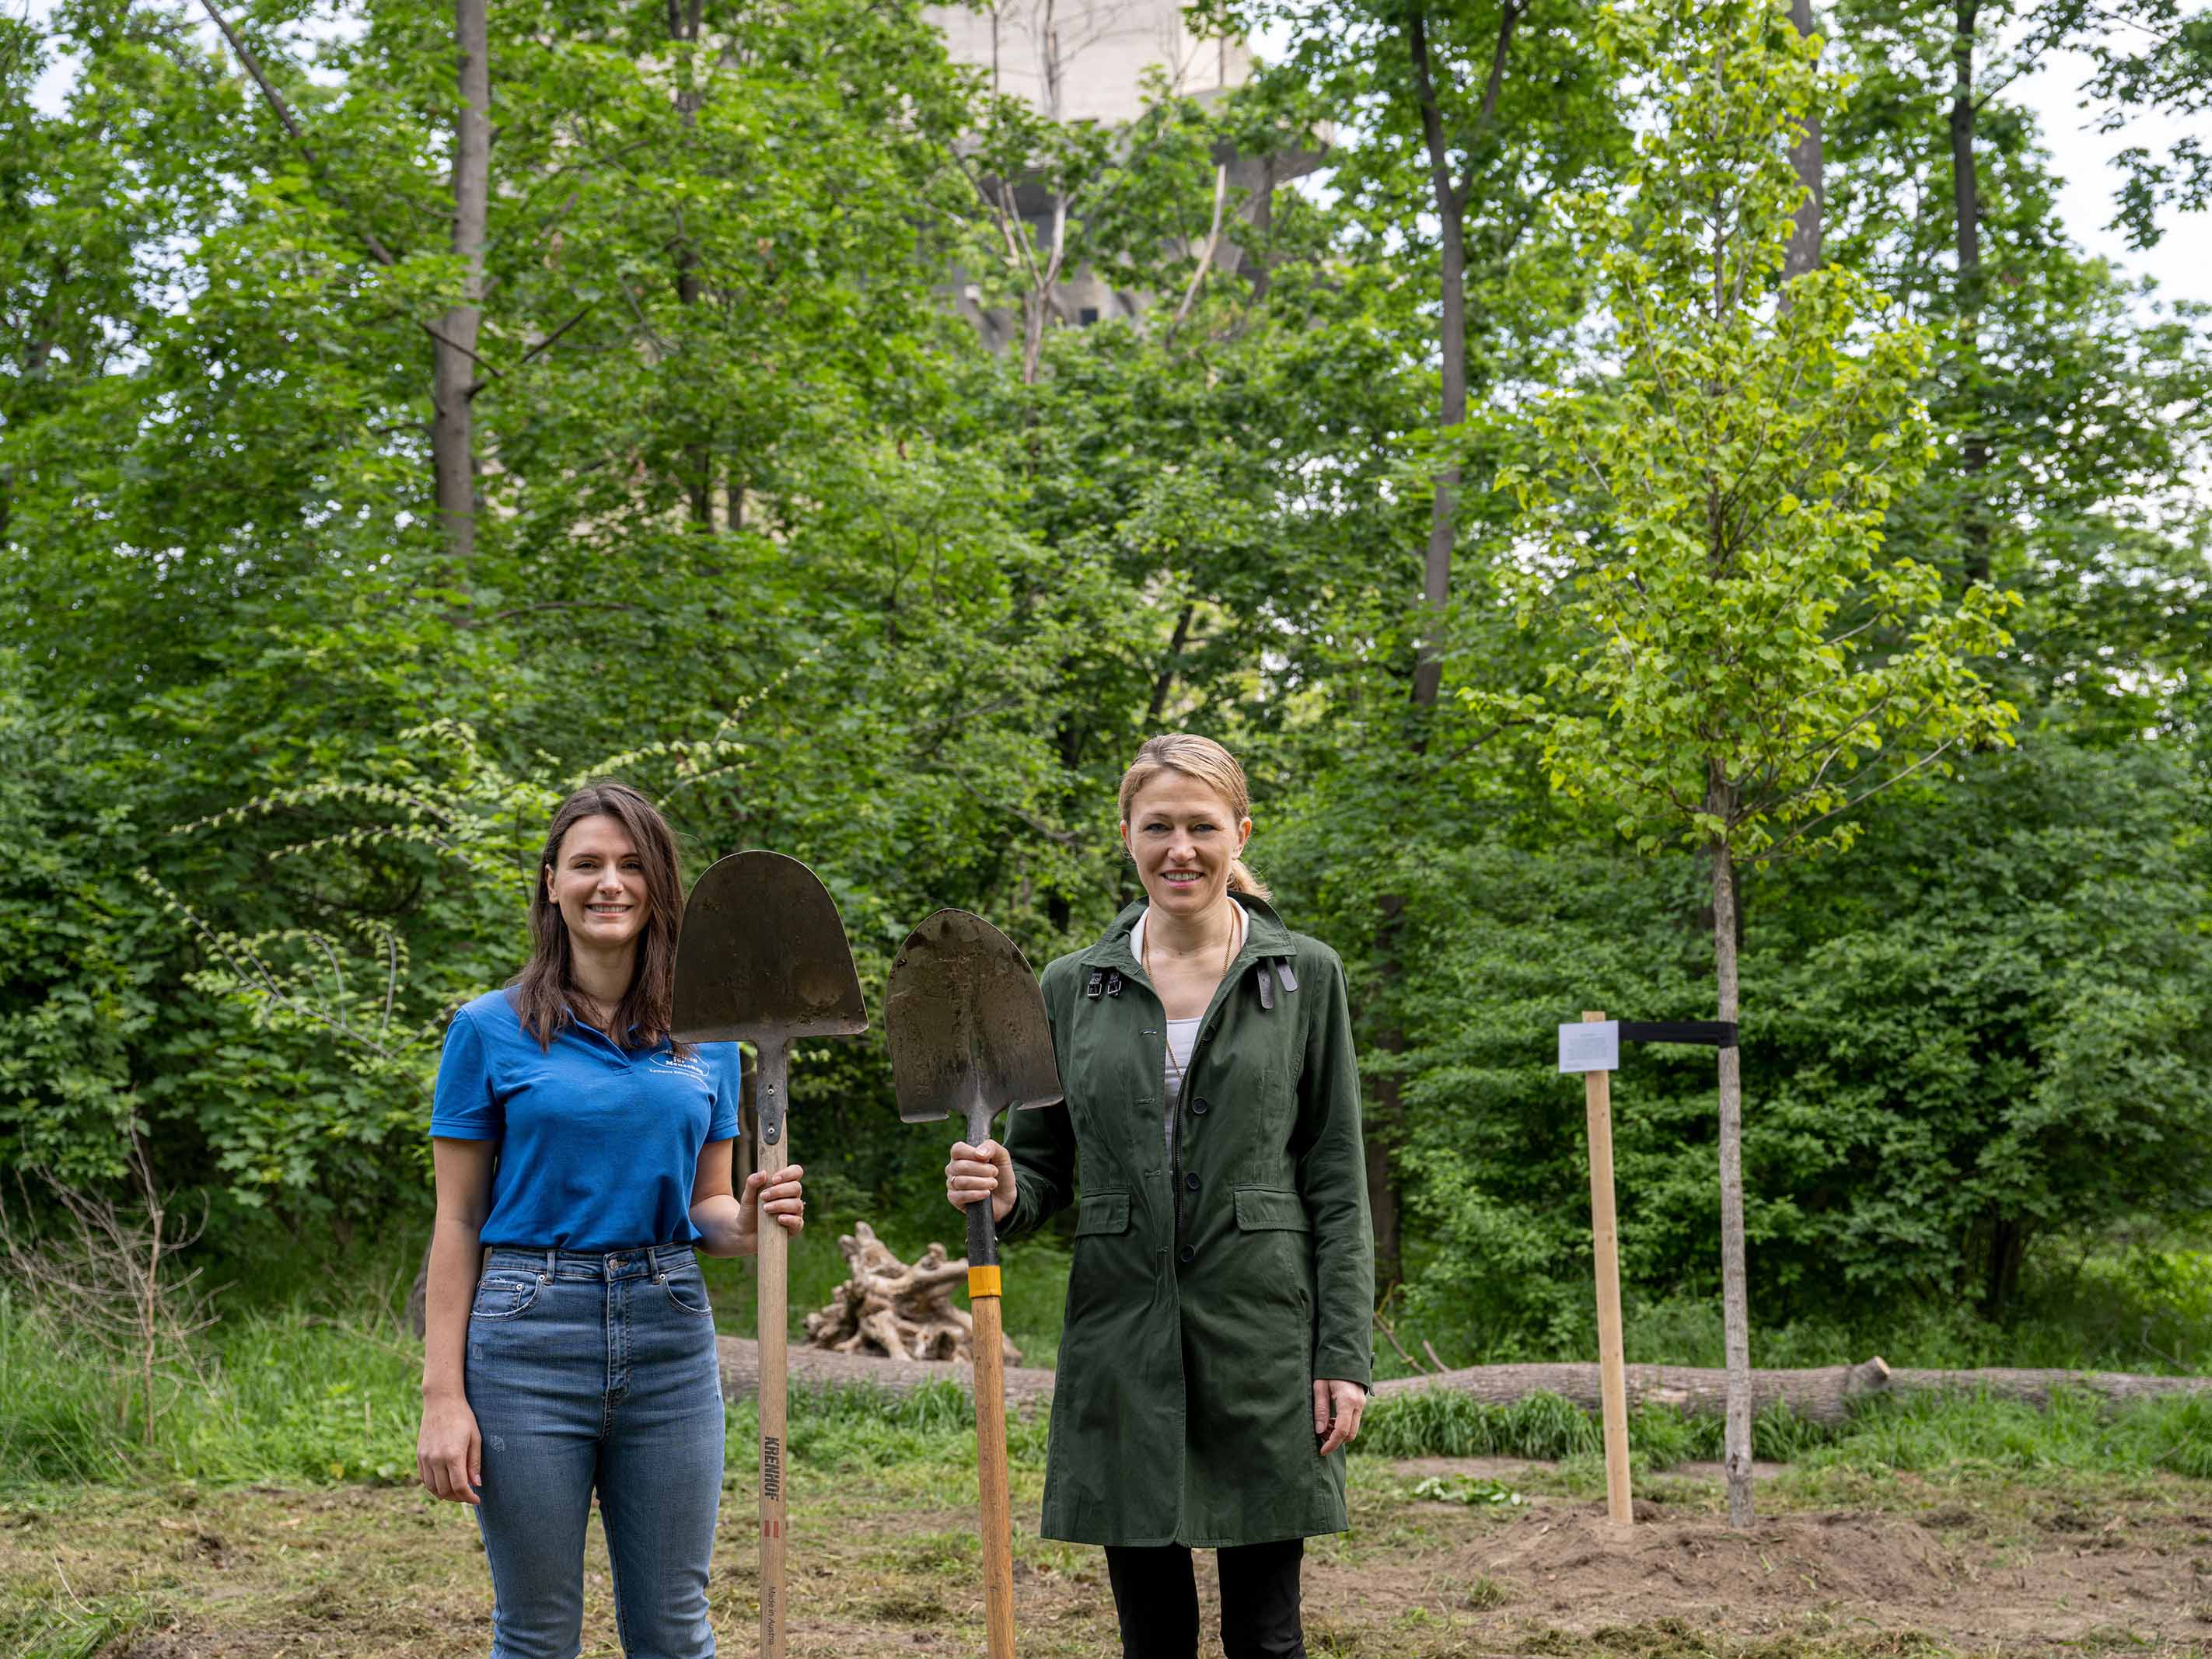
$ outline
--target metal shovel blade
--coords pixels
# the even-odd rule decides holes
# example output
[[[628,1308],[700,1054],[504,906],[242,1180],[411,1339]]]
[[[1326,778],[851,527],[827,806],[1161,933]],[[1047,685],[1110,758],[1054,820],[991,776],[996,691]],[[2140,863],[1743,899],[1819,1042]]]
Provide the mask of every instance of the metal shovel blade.
[[[991,1112],[1049,1106],[1064,1097],[1042,992],[1021,951],[991,923],[969,912],[943,908],[927,918],[906,939],[890,972],[885,1019],[900,1115],[909,1123],[966,1117],[980,1103]]]
[[[672,1034],[682,1042],[752,1041],[859,1034],[868,1029],[866,1010],[851,952],[834,902],[814,872],[797,859],[763,850],[748,850],[720,859],[698,879],[687,901],[676,960]]]

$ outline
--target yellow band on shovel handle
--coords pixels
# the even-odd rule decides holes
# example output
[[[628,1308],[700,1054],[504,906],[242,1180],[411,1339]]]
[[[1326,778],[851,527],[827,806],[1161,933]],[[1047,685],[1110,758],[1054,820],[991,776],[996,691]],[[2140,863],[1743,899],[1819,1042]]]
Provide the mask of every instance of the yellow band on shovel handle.
[[[968,1289],[971,1298],[981,1297],[997,1297],[1002,1296],[1000,1267],[994,1264],[970,1267],[968,1273]]]

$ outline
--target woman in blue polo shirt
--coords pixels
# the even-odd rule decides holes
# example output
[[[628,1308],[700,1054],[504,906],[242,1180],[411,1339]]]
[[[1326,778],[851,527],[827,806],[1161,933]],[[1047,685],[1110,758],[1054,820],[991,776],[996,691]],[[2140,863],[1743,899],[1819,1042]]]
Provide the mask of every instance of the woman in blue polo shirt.
[[[705,1589],[723,1471],[724,1420],[711,1311],[695,1254],[753,1254],[762,1207],[793,1234],[803,1226],[802,1170],[793,1165],[732,1188],[741,1057],[735,1044],[676,1045],[669,1036],[676,943],[684,906],[675,840],[658,811],[634,789],[603,781],[570,795],[551,821],[532,910],[534,952],[514,982],[462,1007],[448,1029],[431,1119],[437,1200],[428,1285],[427,1352],[417,1472],[434,1494],[476,1505],[495,1588],[493,1659],[568,1659],[580,1645],[583,1544],[592,1495],[598,1492],[611,1560],[618,1630],[626,1653],[681,1659],[714,1653]]]

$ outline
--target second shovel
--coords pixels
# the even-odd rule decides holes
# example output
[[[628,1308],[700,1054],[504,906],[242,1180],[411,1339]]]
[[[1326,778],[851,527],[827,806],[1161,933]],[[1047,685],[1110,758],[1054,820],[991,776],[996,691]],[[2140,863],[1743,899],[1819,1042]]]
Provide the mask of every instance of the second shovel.
[[[1051,1105],[1063,1097],[1042,992],[1019,949],[989,922],[969,913],[945,908],[928,916],[907,939],[890,971],[885,1019],[900,1115],[909,1123],[959,1119],[970,1146],[988,1139],[996,1113]],[[989,1659],[1012,1659],[1014,1652],[1010,1514],[1005,1425],[1000,1271],[992,1202],[987,1199],[967,1206],[969,1283],[973,1322],[974,1392],[977,1425],[981,1536]]]
[[[759,1143],[756,1168],[772,1171],[789,1163],[787,1113],[791,1047],[794,1038],[863,1033],[866,1013],[849,947],[833,901],[811,868],[796,859],[756,849],[723,858],[702,874],[687,898],[675,969],[673,1035],[684,1042],[749,1040],[759,1054],[752,1111]],[[783,1659],[786,1632],[786,1468],[788,1235],[764,1217],[757,1234],[761,1531],[760,1659]]]

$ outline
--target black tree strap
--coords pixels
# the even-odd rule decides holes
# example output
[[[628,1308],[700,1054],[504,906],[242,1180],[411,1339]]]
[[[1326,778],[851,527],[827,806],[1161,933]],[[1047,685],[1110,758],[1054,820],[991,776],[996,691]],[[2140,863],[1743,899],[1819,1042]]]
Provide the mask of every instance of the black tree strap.
[[[1686,1044],[1726,1048],[1738,1046],[1737,1025],[1731,1022],[1639,1022],[1619,1021],[1620,1042]]]

